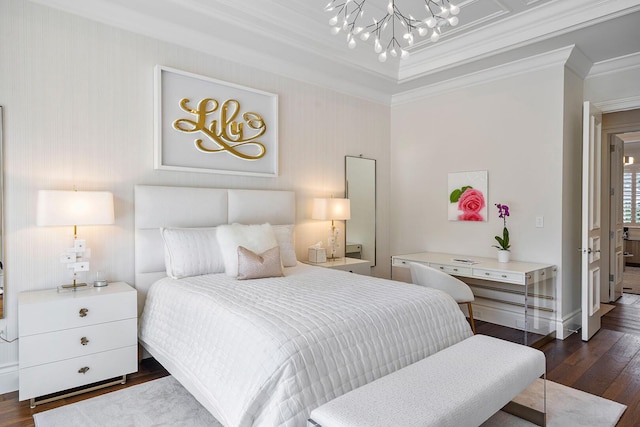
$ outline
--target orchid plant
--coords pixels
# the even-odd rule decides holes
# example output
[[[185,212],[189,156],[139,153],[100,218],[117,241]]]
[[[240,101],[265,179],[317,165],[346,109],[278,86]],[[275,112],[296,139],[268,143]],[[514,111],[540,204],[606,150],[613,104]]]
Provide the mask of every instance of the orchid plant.
[[[502,237],[498,236],[495,236],[496,241],[498,242],[498,245],[494,245],[492,246],[502,250],[509,250],[510,248],[509,236],[509,232],[506,225],[506,219],[509,215],[509,207],[504,204],[496,204],[497,210],[498,208],[499,218],[503,218],[503,232]]]

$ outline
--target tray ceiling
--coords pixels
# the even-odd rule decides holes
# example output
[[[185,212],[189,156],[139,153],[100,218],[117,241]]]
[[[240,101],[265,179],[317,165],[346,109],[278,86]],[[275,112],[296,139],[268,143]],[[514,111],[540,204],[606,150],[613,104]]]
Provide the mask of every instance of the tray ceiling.
[[[407,60],[391,59],[384,63],[378,61],[371,42],[360,42],[355,49],[348,49],[344,35],[332,36],[328,22],[331,15],[323,10],[327,0],[31,0],[46,6],[56,8],[107,24],[249,65],[259,66],[266,71],[321,84],[333,83],[334,88],[364,93],[368,91],[382,98],[473,72],[575,44],[592,63],[640,52],[640,0],[452,0],[460,7],[459,26],[444,29],[441,39],[434,44],[427,38],[417,39]],[[421,0],[395,0],[398,7],[411,13],[414,8],[423,8]],[[367,5],[384,10],[388,0],[368,0]]]

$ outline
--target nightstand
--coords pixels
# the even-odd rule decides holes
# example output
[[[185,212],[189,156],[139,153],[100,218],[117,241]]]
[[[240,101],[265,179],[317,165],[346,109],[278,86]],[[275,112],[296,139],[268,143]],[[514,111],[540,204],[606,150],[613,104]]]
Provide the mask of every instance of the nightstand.
[[[136,372],[138,367],[137,326],[137,291],[124,282],[114,282],[105,287],[58,293],[57,289],[21,292],[18,299],[19,341],[19,401],[30,399],[32,408],[39,404],[100,388],[125,382],[127,374]],[[37,401],[36,397],[101,382],[95,386]]]
[[[358,274],[365,275],[370,275],[372,263],[366,260],[351,258],[342,257],[331,260],[328,260],[323,263],[316,263],[305,261],[307,264],[321,267],[342,270]]]

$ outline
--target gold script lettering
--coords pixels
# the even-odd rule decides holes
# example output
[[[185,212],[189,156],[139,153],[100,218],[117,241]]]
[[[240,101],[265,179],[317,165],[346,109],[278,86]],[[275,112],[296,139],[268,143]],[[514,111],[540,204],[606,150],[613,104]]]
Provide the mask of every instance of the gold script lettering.
[[[194,141],[198,150],[207,153],[227,152],[239,158],[247,160],[256,160],[262,158],[266,153],[266,147],[260,142],[255,140],[265,134],[267,127],[261,115],[254,112],[247,112],[242,115],[243,122],[236,121],[240,113],[240,103],[233,99],[225,101],[221,106],[217,100],[212,98],[205,98],[200,101],[195,110],[189,106],[190,99],[183,98],[179,103],[182,110],[195,116],[195,120],[184,118],[175,120],[172,127],[179,132],[194,133],[200,132],[217,145],[217,148],[208,148],[201,138]],[[244,146],[255,146],[258,150],[258,154],[253,155],[242,152],[237,149]],[[207,127],[207,119],[209,115],[219,111],[218,119],[212,119]],[[245,137],[245,123],[252,132]]]

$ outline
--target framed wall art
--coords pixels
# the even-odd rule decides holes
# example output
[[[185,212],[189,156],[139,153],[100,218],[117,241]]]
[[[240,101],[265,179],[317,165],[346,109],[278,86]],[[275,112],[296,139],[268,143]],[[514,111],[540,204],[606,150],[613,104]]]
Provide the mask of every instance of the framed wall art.
[[[278,97],[274,94],[158,65],[155,69],[155,140],[154,169],[274,177],[278,175]]]
[[[448,174],[448,219],[452,221],[488,221],[487,199],[488,177],[488,171],[473,171],[471,172],[457,172]]]

